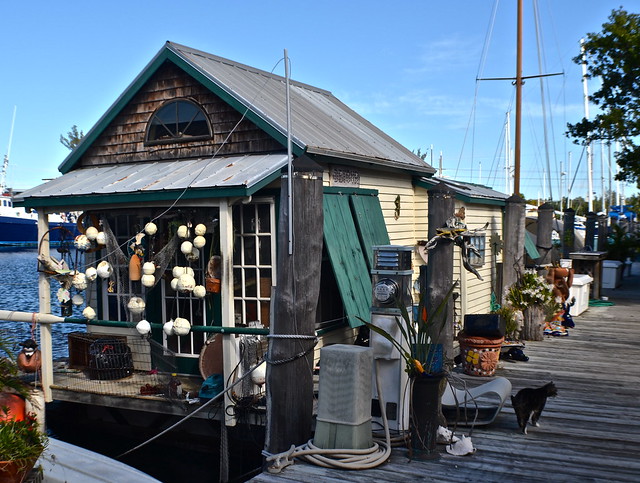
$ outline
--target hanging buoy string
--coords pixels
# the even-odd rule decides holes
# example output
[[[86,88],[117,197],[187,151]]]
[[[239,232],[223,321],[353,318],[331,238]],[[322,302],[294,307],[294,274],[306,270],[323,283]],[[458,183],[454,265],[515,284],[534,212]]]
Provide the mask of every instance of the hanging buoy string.
[[[287,147],[288,163],[287,167],[288,181],[287,199],[288,205],[288,254],[293,255],[293,204],[292,181],[292,149],[291,126],[291,114],[290,91],[290,67],[287,49],[284,49],[285,78],[286,92],[286,107],[287,129]]]

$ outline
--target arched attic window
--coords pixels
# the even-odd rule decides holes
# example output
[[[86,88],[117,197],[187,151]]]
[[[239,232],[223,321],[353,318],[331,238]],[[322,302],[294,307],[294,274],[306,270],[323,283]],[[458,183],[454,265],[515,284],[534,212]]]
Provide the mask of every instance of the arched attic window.
[[[151,144],[173,142],[185,142],[211,138],[211,129],[208,118],[202,108],[193,101],[184,99],[170,101],[158,108],[151,118],[147,128],[146,143]]]

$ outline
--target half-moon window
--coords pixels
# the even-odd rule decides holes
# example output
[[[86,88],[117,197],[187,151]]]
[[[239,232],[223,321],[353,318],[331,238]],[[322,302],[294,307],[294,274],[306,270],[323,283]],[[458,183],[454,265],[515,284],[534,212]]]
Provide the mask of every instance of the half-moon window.
[[[183,142],[209,138],[211,137],[211,129],[206,115],[200,107],[190,100],[179,100],[169,102],[158,109],[152,117],[148,127],[146,143],[167,142]]]

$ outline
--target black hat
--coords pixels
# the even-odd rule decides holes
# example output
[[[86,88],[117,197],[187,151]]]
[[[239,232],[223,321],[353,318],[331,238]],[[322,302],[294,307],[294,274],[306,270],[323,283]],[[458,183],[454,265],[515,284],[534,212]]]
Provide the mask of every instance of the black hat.
[[[25,348],[27,348],[36,349],[38,346],[36,342],[32,339],[28,339],[23,342],[19,344]]]

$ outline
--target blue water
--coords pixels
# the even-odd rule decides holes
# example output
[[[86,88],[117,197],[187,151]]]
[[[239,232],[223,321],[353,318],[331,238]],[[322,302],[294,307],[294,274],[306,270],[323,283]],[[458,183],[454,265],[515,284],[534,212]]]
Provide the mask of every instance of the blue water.
[[[29,312],[38,312],[38,278],[37,249],[29,248],[0,247],[0,309]],[[52,325],[53,349],[53,359],[68,357],[67,334],[76,331],[85,331],[87,327],[83,324],[58,323]],[[20,348],[18,344],[31,336],[31,323],[0,321],[0,334],[9,341],[16,354]],[[60,284],[52,278],[51,289],[51,309],[53,314],[60,315],[60,309],[56,294]],[[81,316],[83,306],[74,307],[73,316]],[[38,330],[36,327],[35,339],[39,340]],[[58,254],[54,251],[51,253],[59,258]],[[71,259],[75,261],[75,253]]]

